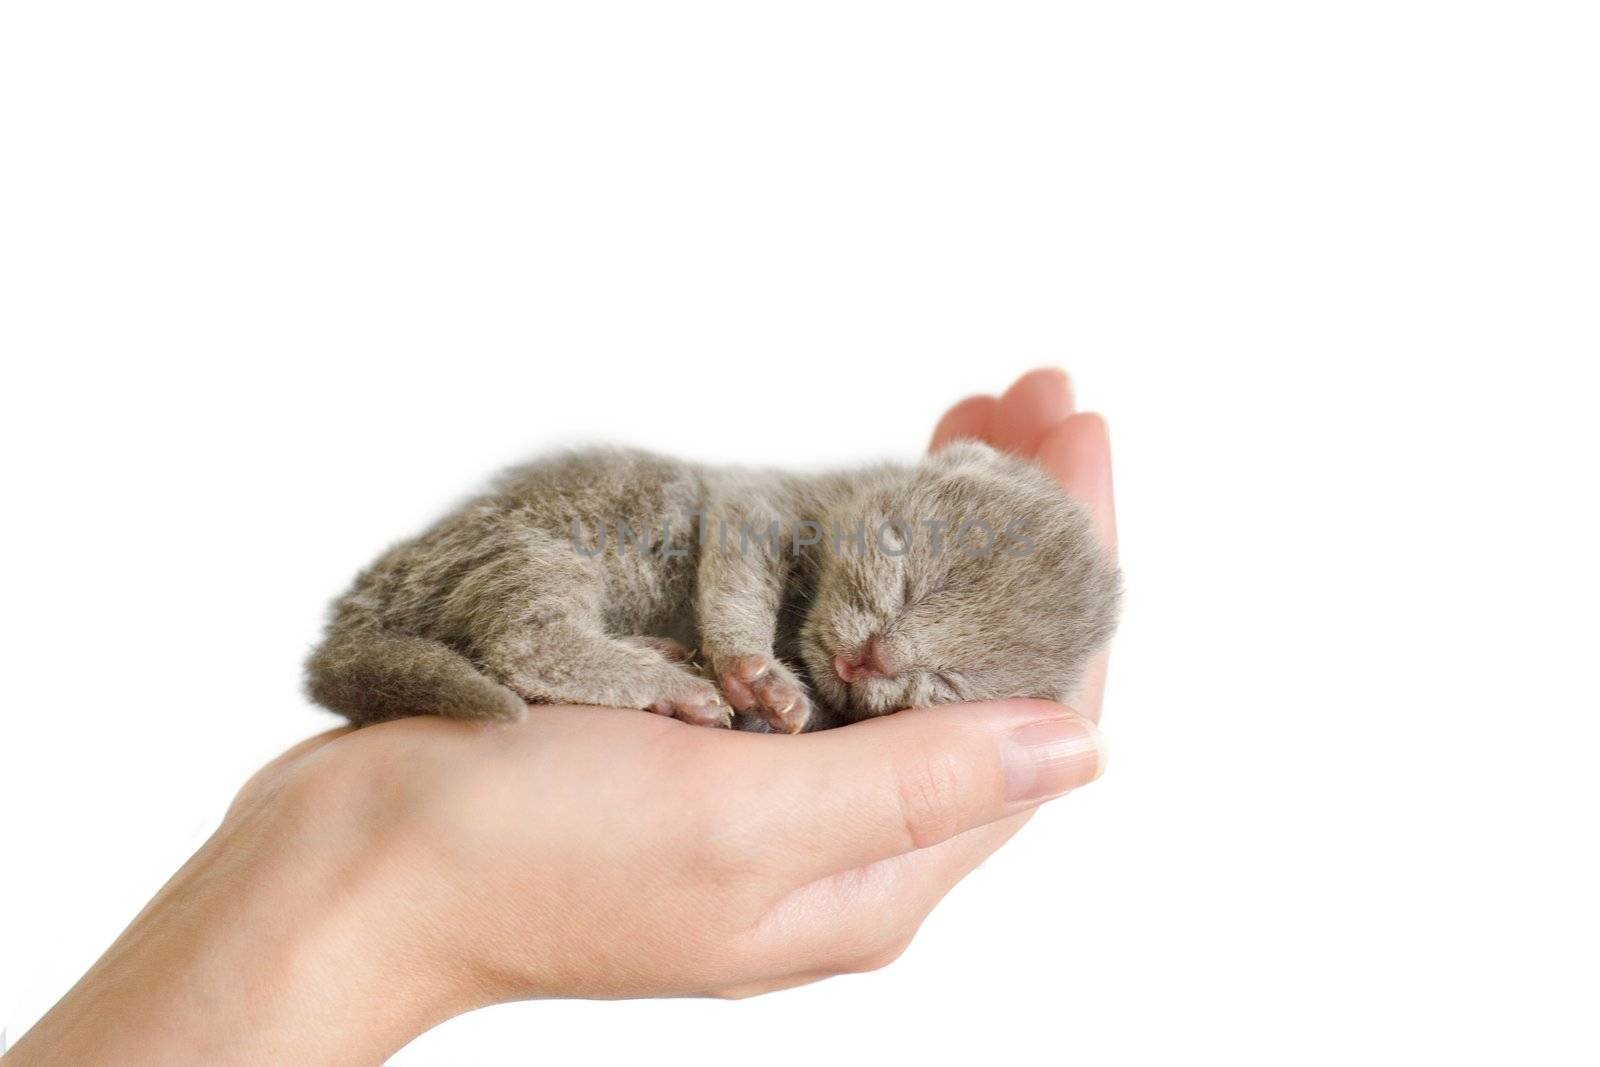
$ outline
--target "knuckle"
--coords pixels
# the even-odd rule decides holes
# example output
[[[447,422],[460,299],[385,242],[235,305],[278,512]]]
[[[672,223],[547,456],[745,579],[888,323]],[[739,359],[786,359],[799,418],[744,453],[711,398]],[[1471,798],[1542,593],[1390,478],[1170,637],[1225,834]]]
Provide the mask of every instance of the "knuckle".
[[[910,849],[921,849],[950,838],[961,829],[962,801],[966,791],[966,782],[960,763],[954,754],[946,751],[928,750],[909,761],[899,776],[898,800]]]
[[[727,888],[746,885],[760,873],[763,843],[749,821],[739,818],[736,804],[690,804],[677,818],[678,854],[687,873],[698,881]]]
[[[879,946],[857,958],[849,967],[848,973],[865,973],[884,969],[899,959],[909,947],[911,942],[911,937],[896,937],[894,940]]]
[[[687,863],[691,870],[701,876],[717,882],[740,879],[747,871],[749,864],[748,849],[739,828],[731,819],[710,816],[699,821],[687,837],[691,847],[686,850]]]
[[[747,1000],[770,991],[766,986],[755,984],[717,987],[709,990],[707,995],[715,999],[731,1001]]]

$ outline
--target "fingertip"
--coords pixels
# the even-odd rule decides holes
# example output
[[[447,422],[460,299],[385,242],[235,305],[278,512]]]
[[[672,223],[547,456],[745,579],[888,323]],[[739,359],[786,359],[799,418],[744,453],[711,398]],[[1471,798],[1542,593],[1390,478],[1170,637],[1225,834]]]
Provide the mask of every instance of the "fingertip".
[[[1100,777],[1105,768],[1107,748],[1104,738],[1092,720],[1076,714],[1064,714],[1033,721],[1011,731],[1003,740],[1002,749],[1006,803],[1022,807],[1035,805],[1091,783]]]
[[[991,431],[994,442],[1000,448],[1026,455],[1041,437],[1072,415],[1075,406],[1070,376],[1060,367],[1046,367],[1029,371],[1017,379],[1000,398]]]
[[[1070,410],[1073,397],[1070,372],[1059,366],[1049,365],[1031,369],[1020,376],[1006,391],[1006,395],[1016,395],[1036,390],[1058,396]]]
[[[930,452],[937,451],[957,439],[987,439],[992,419],[998,403],[995,397],[986,394],[967,397],[951,407],[940,420],[936,427],[929,448]]]

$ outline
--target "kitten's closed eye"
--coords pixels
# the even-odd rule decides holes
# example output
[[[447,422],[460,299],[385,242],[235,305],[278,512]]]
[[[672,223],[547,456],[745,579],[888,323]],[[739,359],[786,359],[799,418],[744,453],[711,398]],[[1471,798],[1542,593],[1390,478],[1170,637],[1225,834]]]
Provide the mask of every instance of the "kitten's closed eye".
[[[848,719],[883,714],[911,705],[1024,696],[1064,700],[1076,686],[1090,657],[1109,635],[1115,620],[1118,581],[1115,568],[1098,553],[1086,516],[1039,468],[975,445],[962,454],[924,464],[912,476],[862,498],[841,514],[846,525],[885,513],[916,517],[915,529],[936,521],[946,532],[939,538],[914,539],[902,556],[872,552],[843,566],[826,557],[820,560],[818,585],[800,639],[800,650],[821,698]],[[829,649],[867,639],[869,615],[900,671],[891,678],[828,670]]]

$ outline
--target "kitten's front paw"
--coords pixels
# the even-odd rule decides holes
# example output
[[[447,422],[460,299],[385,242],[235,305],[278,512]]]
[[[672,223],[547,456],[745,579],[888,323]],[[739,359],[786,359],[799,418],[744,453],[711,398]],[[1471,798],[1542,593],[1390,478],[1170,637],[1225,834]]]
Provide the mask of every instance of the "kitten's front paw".
[[[732,724],[732,712],[715,685],[704,679],[680,671],[681,680],[674,680],[668,693],[646,706],[645,710],[672,717],[693,725],[727,728]]]
[[[811,718],[812,707],[803,687],[788,668],[768,655],[752,653],[716,658],[715,668],[722,690],[735,710],[758,715],[777,732],[796,733],[803,731]]]

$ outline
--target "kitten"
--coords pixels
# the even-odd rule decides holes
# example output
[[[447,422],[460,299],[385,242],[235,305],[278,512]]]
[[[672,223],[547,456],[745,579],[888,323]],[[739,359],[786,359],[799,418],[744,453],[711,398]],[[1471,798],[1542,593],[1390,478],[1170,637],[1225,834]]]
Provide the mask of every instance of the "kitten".
[[[422,714],[481,720],[519,720],[532,702],[641,708],[703,725],[797,733],[914,706],[1017,696],[1067,700],[1114,627],[1121,579],[1094,539],[1087,515],[1038,467],[975,442],[958,442],[914,466],[887,465],[815,475],[704,466],[628,450],[597,450],[554,457],[516,468],[426,532],[387,551],[333,605],[325,640],[307,663],[310,696],[358,724]]]

